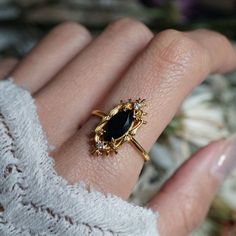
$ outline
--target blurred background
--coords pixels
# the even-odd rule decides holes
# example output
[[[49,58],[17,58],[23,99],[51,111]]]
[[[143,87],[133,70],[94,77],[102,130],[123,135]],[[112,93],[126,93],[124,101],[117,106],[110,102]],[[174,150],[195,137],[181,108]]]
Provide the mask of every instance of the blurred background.
[[[68,20],[77,21],[86,26],[96,36],[108,24],[115,19],[125,16],[135,18],[144,22],[155,32],[168,28],[174,28],[180,30],[189,30],[197,28],[209,28],[220,32],[226,35],[234,42],[236,38],[236,0],[127,0],[0,0],[0,57],[23,57],[37,42],[49,30],[58,23]],[[236,72],[225,75],[212,75],[185,100],[175,117],[166,129],[152,149],[151,153],[152,160],[145,165],[131,197],[130,201],[142,205],[159,189],[162,184],[188,156],[199,148],[216,139],[228,136],[236,131]],[[236,171],[230,177],[222,187],[214,201],[206,219],[203,223],[192,235],[201,236],[216,236],[220,235],[227,236],[236,235]]]
[[[44,34],[53,26],[65,20],[73,20],[85,25],[95,34],[102,30],[108,23],[122,16],[127,16],[139,19],[144,22],[155,31],[159,31],[166,28],[176,28],[182,30],[186,30],[201,27],[208,27],[222,32],[233,39],[236,37],[236,13],[236,0],[168,0],[0,0],[0,32],[1,36],[0,43],[0,49],[1,55],[16,55],[21,56]]]

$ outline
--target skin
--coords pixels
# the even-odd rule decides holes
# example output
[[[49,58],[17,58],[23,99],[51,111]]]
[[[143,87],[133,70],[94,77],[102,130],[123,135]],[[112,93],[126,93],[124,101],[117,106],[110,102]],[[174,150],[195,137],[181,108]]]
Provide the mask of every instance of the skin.
[[[51,154],[55,160],[55,170],[72,184],[82,180],[89,185],[93,185],[100,191],[117,195],[124,199],[128,198],[137,180],[143,165],[143,161],[139,154],[127,144],[119,148],[119,155],[105,158],[91,156],[88,138],[99,120],[91,115],[91,110],[98,109],[107,112],[122,99],[146,98],[148,103],[146,110],[149,114],[146,118],[148,124],[140,129],[136,134],[136,138],[148,151],[174,115],[186,95],[210,73],[224,73],[236,67],[236,53],[229,41],[221,34],[205,30],[198,30],[191,32],[181,32],[173,30],[167,30],[155,35],[144,25],[137,21],[129,19],[120,19],[107,27],[97,38],[93,39],[88,31],[82,26],[76,23],[68,22],[58,26],[54,29],[19,63],[12,59],[0,62],[1,78],[7,74],[13,77],[16,83],[27,87],[31,92],[35,100],[40,120],[49,142],[55,149]],[[161,235],[187,235],[203,220],[220,182],[208,173],[209,160],[213,159],[213,154],[221,144],[222,140],[209,145],[189,159],[167,182],[147,206],[160,213],[158,225]]]

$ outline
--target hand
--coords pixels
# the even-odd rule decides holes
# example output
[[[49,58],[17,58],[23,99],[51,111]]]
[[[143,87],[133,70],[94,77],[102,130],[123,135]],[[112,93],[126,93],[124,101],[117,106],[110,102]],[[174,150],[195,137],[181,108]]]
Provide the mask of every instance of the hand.
[[[135,136],[148,151],[174,115],[186,95],[210,73],[224,73],[236,67],[236,52],[225,37],[217,33],[205,30],[198,30],[184,33],[173,30],[167,30],[154,36],[152,32],[141,23],[128,19],[121,19],[112,24],[99,36],[93,40],[87,30],[82,26],[71,22],[62,24],[54,29],[21,61],[16,64],[15,60],[1,61],[0,70],[4,75],[13,68],[10,73],[16,83],[29,89],[34,97],[40,120],[49,142],[55,149],[51,154],[55,160],[55,169],[72,184],[82,180],[89,185],[93,185],[100,191],[117,195],[124,199],[128,198],[143,166],[143,160],[133,148],[125,144],[118,150],[120,154],[106,157],[93,157],[90,153],[89,137],[98,121],[96,117],[91,116],[92,109],[99,108],[104,111],[108,111],[121,100],[141,98],[146,98],[148,103],[146,110],[148,114],[147,118],[148,124],[140,129]],[[150,202],[148,206],[160,214],[158,225],[161,235],[186,235],[195,228],[204,217],[221,181],[225,176],[232,159],[231,147],[233,140],[225,141],[221,140],[213,143],[196,154],[186,162],[164,186]],[[219,165],[220,152],[225,154],[224,164]]]

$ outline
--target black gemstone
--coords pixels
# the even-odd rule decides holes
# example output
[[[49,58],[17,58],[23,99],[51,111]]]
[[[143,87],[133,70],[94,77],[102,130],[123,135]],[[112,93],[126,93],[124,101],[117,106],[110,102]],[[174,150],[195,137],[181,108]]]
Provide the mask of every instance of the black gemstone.
[[[133,120],[134,120],[133,115],[133,111],[131,110],[126,110],[128,111],[123,111],[119,112],[110,119],[104,127],[104,141],[111,141],[113,137],[115,139],[116,139],[124,135],[129,129],[132,124]]]

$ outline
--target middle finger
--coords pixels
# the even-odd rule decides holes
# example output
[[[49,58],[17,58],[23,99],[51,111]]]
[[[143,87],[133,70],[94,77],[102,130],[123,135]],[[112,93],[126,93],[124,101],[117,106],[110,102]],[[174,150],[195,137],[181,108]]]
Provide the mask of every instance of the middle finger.
[[[145,47],[152,37],[152,34],[147,27],[141,23],[127,19],[123,19],[117,21],[110,26],[82,52],[57,75],[50,84],[36,94],[36,102],[41,123],[46,133],[50,144],[56,147],[60,146],[63,142],[69,138],[89,115],[92,108],[110,88],[113,84],[121,75],[129,64],[140,51]]]

